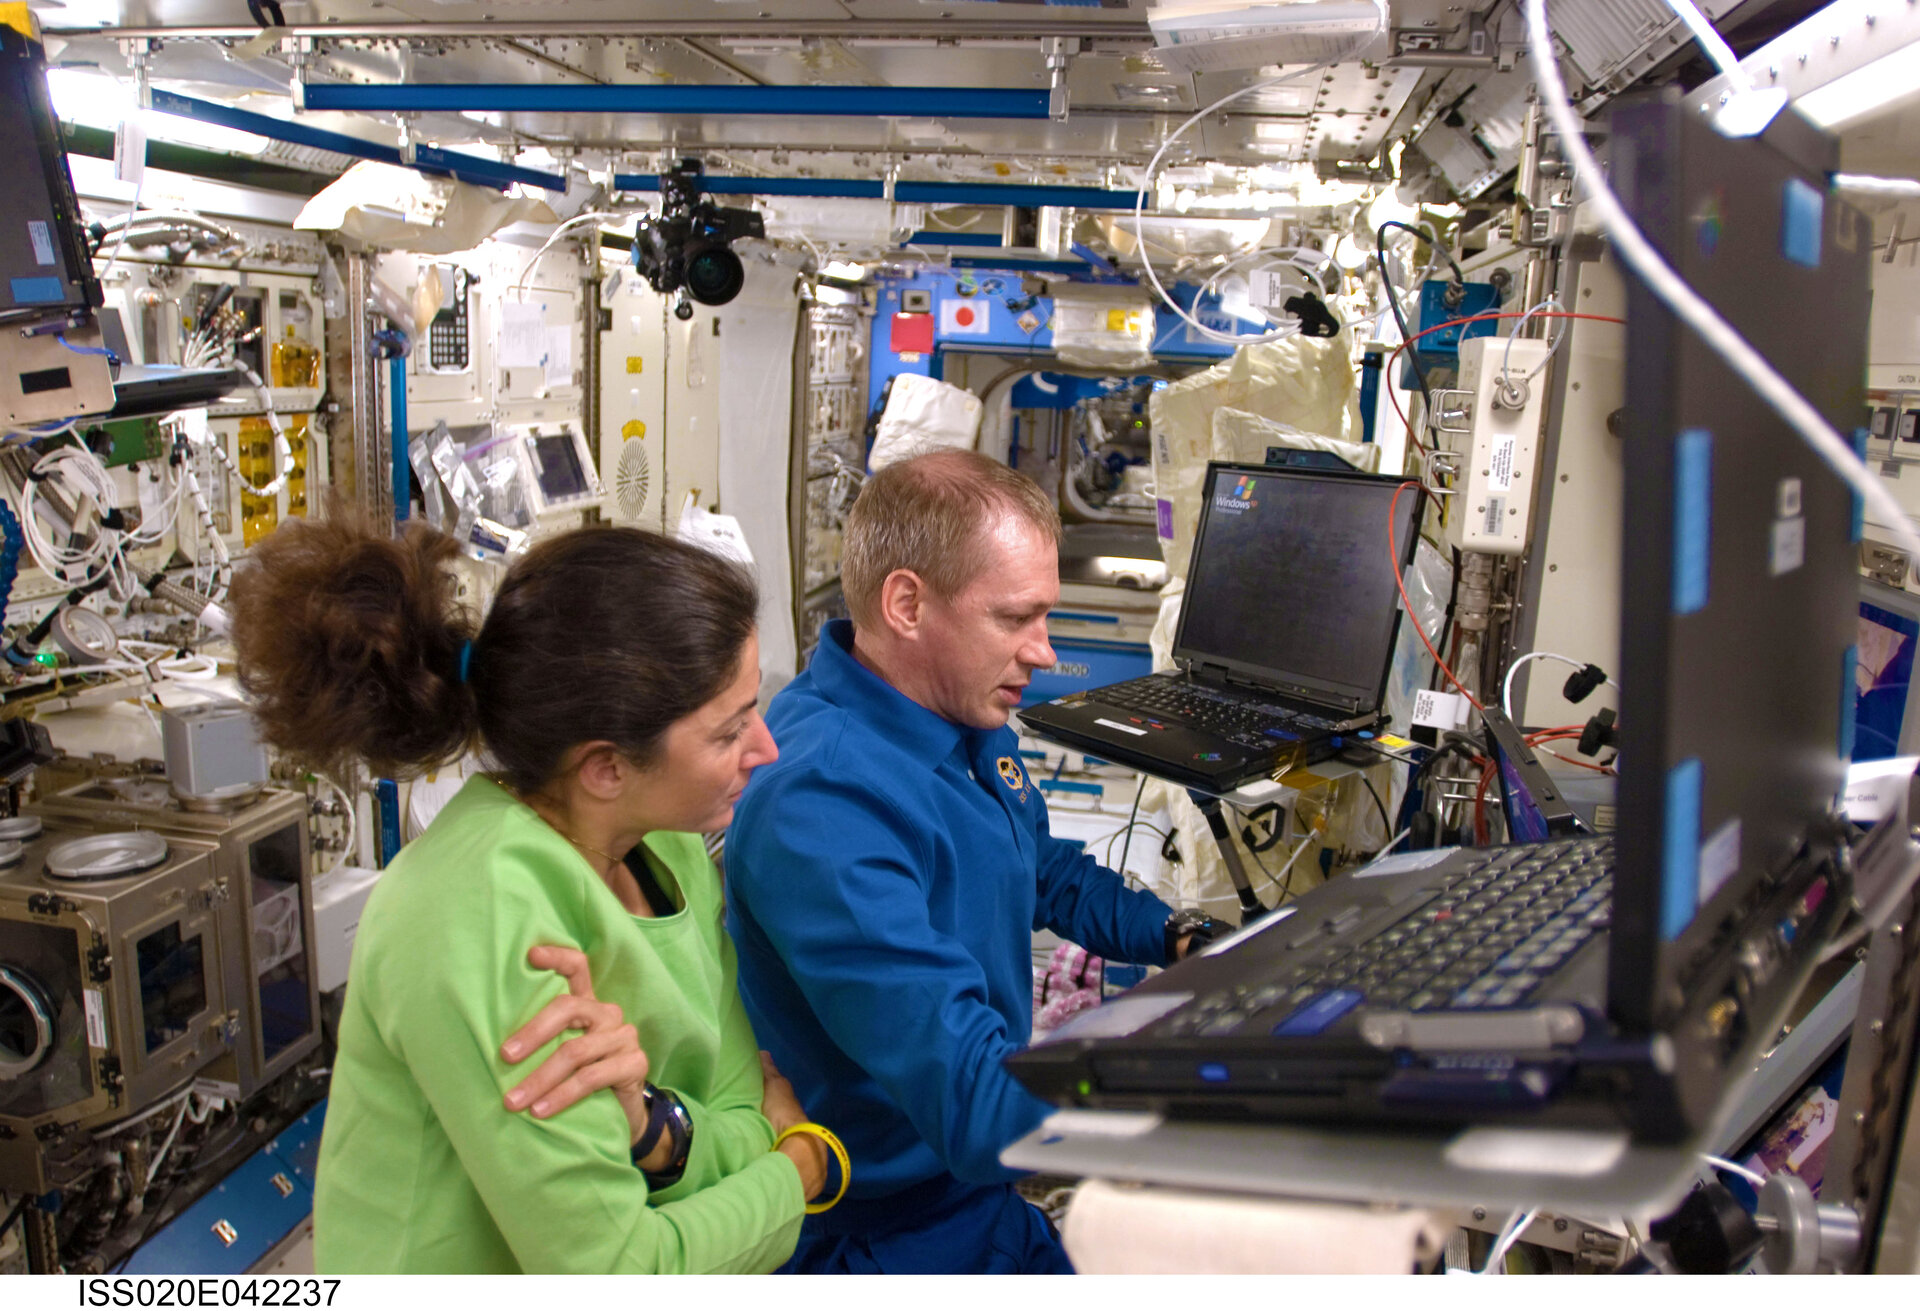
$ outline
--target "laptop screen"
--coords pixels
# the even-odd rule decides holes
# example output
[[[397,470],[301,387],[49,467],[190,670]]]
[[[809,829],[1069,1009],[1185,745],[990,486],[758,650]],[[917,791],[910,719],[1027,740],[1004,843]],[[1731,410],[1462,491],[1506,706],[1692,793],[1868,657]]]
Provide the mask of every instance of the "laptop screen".
[[[1175,656],[1200,664],[1216,665],[1293,693],[1369,711],[1379,702],[1400,614],[1395,572],[1411,555],[1419,496],[1414,490],[1401,495],[1393,534],[1401,560],[1389,557],[1387,523],[1398,479],[1362,474],[1217,464],[1209,467]]]

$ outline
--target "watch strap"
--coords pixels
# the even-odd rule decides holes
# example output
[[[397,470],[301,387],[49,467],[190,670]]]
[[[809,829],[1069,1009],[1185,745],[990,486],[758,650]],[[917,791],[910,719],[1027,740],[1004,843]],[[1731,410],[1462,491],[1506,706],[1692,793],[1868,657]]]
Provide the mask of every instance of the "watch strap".
[[[645,1087],[649,1111],[648,1119],[640,1137],[633,1143],[630,1159],[636,1167],[655,1149],[663,1133],[668,1131],[670,1119],[666,1096],[649,1082]]]

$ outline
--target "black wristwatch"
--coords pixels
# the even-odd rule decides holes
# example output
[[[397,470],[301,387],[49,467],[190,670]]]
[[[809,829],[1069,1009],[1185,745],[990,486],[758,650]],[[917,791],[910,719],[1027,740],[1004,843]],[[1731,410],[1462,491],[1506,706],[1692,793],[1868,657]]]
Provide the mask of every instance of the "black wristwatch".
[[[1167,964],[1172,965],[1178,960],[1178,949],[1181,938],[1192,935],[1194,939],[1189,951],[1226,935],[1232,931],[1232,926],[1215,919],[1200,910],[1188,908],[1175,911],[1166,922],[1164,930],[1165,957]]]
[[[682,1179],[689,1158],[694,1128],[689,1112],[675,1093],[648,1083],[645,1088],[649,1107],[648,1122],[640,1137],[632,1146],[630,1159],[636,1167],[653,1151],[663,1135],[667,1135],[670,1146],[670,1158],[666,1167],[659,1171],[642,1171],[650,1190],[657,1191],[670,1187]]]

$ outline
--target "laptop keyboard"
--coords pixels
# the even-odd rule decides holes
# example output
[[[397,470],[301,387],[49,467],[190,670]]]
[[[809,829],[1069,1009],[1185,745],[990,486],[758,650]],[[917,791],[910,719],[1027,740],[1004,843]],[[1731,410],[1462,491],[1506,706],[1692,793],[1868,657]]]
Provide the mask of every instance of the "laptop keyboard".
[[[1275,746],[1332,729],[1337,722],[1275,704],[1248,700],[1244,694],[1214,689],[1190,681],[1151,676],[1101,689],[1099,699],[1119,708],[1175,719],[1247,745]]]
[[[1264,983],[1239,985],[1200,998],[1179,1011],[1162,1031],[1168,1036],[1250,1033],[1266,1025],[1275,1033],[1318,1032],[1297,1022],[1320,1014],[1335,1018],[1359,1006],[1413,1011],[1492,1010],[1522,1007],[1574,952],[1609,926],[1613,867],[1613,839],[1602,836],[1485,851],[1485,858],[1438,885],[1438,894],[1406,916],[1325,962],[1317,952],[1294,952],[1314,957],[1291,965],[1283,959],[1281,972]]]

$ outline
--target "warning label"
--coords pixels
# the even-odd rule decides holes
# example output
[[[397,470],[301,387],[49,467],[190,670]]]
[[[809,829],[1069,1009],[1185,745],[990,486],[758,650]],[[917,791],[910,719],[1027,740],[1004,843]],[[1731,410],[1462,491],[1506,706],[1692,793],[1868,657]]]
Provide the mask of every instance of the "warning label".
[[[1515,435],[1509,433],[1495,436],[1492,446],[1488,474],[1490,490],[1504,492],[1511,490],[1513,481],[1513,466],[1516,443]]]

